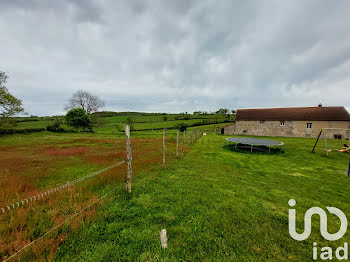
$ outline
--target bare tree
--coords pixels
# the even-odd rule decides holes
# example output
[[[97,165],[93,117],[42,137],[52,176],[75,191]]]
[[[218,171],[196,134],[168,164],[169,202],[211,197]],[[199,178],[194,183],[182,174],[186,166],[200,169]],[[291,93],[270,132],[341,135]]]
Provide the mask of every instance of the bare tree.
[[[65,106],[65,110],[68,110],[74,108],[83,108],[87,114],[92,114],[90,113],[96,112],[105,105],[104,101],[103,101],[98,97],[88,92],[81,90],[79,90],[74,93],[70,99],[68,104]]]

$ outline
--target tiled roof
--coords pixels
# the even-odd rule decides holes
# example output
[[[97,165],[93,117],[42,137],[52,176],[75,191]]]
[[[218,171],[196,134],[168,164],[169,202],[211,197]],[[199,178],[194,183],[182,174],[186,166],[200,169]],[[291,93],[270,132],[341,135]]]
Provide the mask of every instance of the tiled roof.
[[[284,108],[279,108],[257,109],[238,109],[236,116],[236,121],[249,120],[267,120],[265,121],[274,120],[293,120],[316,121],[350,121],[350,115],[344,107],[327,107],[320,106],[316,107],[306,107]]]

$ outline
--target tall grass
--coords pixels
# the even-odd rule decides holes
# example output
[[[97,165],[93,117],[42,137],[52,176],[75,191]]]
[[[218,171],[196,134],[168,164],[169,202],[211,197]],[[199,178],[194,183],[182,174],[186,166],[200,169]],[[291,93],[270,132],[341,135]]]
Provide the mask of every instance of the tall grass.
[[[0,185],[0,207],[13,203],[22,199],[30,197],[48,189],[86,175],[110,165],[125,159],[125,141],[123,137],[79,134],[53,134],[48,132],[44,134],[16,135],[4,137],[5,139],[0,141],[0,172],[1,176]],[[0,214],[0,257],[4,259],[26,244],[41,236],[51,228],[60,223],[74,213],[95,200],[113,187],[121,185],[126,173],[126,166],[124,165],[112,169],[67,189],[53,194],[43,199],[16,209],[5,214]],[[46,239],[21,255],[25,259],[51,259],[58,246],[69,234],[77,229],[82,222],[88,221],[94,216],[96,206],[82,214],[79,219],[74,220],[55,232]],[[143,138],[133,135],[132,141],[134,175],[138,175],[142,171],[153,167],[161,162],[162,156],[161,152],[162,144],[161,136],[147,138]],[[167,141],[167,161],[172,162],[175,158],[175,146],[174,133],[169,133]]]

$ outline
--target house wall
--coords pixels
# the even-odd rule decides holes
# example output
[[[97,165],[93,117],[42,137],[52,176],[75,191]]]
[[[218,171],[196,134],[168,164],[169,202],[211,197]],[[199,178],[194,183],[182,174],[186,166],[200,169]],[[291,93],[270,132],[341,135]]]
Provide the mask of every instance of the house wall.
[[[232,134],[230,135],[234,134],[235,128],[235,123],[232,124],[223,128],[224,130],[224,134]]]
[[[281,126],[279,121],[265,121],[263,125],[260,125],[260,121],[236,121],[236,123],[226,127],[224,133],[226,134],[262,136],[274,136],[297,137],[317,137],[322,127],[323,128],[343,128],[350,129],[350,121],[285,121],[285,126]],[[341,134],[343,139],[350,139],[350,131],[335,131],[327,131],[326,133],[329,138],[333,138],[335,134]],[[312,123],[312,129],[307,129],[307,123]]]

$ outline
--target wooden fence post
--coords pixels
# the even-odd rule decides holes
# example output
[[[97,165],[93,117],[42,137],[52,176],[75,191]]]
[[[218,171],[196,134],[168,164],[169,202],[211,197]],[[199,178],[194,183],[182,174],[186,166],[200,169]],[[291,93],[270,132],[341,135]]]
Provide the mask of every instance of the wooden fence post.
[[[160,233],[161,243],[161,247],[164,249],[168,248],[167,247],[167,243],[168,239],[167,236],[166,229],[162,229]]]
[[[166,162],[165,156],[166,146],[166,128],[164,128],[163,131],[163,159],[162,163],[165,164]]]
[[[183,137],[182,150],[183,155],[184,154],[185,140],[186,134],[186,130],[184,130],[183,133]]]
[[[132,150],[130,140],[130,125],[126,125],[125,127],[126,145],[126,152],[127,160],[126,158],[127,166],[127,170],[126,181],[125,187],[126,185],[126,191],[129,193],[131,193],[131,189],[132,171]]]
[[[177,130],[176,146],[176,158],[178,158],[178,153],[179,139],[179,130]]]

